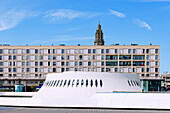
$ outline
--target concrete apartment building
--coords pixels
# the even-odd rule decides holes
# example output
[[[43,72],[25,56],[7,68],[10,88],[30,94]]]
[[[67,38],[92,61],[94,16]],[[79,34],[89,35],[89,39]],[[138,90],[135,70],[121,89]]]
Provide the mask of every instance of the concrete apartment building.
[[[139,74],[146,88],[146,90],[160,90],[161,79],[160,74],[160,45],[139,45],[135,44],[127,45],[121,45],[117,44],[108,46],[109,45],[105,46],[104,43],[103,34],[99,23],[95,36],[94,46],[83,46],[79,45],[75,46],[67,46],[63,45],[55,46],[54,45],[48,46],[16,46],[4,45],[0,46],[0,84],[4,86],[12,86],[15,84],[23,84],[23,86],[27,86],[43,84],[45,77],[48,73],[60,73],[66,71],[82,71],[103,72],[107,72],[130,73],[135,73]],[[155,83],[157,85],[155,88]]]

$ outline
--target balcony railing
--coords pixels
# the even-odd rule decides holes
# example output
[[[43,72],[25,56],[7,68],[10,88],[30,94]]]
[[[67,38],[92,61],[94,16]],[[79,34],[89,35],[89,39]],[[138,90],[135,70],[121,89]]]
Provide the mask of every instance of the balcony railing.
[[[14,77],[0,77],[0,80],[6,79],[13,80],[14,78],[14,80],[18,79],[25,80],[25,79],[30,80],[34,79],[35,81],[35,79],[38,80],[43,80],[47,77],[45,76],[40,77],[28,76],[18,76]]]

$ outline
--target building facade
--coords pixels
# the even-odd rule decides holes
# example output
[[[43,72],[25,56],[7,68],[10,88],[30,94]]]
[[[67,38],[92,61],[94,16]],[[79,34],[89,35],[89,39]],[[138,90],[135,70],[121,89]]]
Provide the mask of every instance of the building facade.
[[[4,45],[0,46],[0,84],[4,86],[12,86],[15,84],[22,84],[25,86],[37,85],[42,84],[45,79],[45,76],[49,73],[60,73],[66,71],[71,71],[102,72],[135,73],[139,74],[142,80],[148,80],[152,79],[156,80],[160,78],[160,45],[138,45],[134,44],[130,45],[117,45],[119,44],[107,46],[101,46],[100,44],[97,46],[67,46],[63,45],[57,46],[14,46]],[[103,35],[102,38],[103,40]]]

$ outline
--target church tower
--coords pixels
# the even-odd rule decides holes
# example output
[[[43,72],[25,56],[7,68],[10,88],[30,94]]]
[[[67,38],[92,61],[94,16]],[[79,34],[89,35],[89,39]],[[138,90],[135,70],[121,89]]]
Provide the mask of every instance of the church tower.
[[[101,28],[100,22],[99,21],[98,30],[96,30],[95,37],[94,45],[96,46],[100,46],[104,45],[103,34]]]

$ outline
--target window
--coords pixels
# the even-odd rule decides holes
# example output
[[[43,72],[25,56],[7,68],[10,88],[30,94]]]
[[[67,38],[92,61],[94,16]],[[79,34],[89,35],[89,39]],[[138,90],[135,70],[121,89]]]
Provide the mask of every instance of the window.
[[[41,54],[40,56],[40,60],[43,60],[43,56]]]
[[[16,66],[16,62],[13,62],[13,66]]]
[[[136,72],[136,68],[133,68],[133,72]]]
[[[155,64],[155,66],[158,66],[158,61],[156,61]]]
[[[3,72],[3,68],[0,68],[0,72]]]
[[[88,66],[91,66],[91,61],[88,61]]]
[[[69,71],[69,68],[66,68],[66,71]]]
[[[30,58],[28,54],[26,57],[26,60],[29,60]]]
[[[48,72],[51,72],[51,68],[48,68]]]
[[[91,80],[90,85],[92,88],[93,84],[93,80]]]
[[[64,49],[62,49],[61,52],[63,55],[65,53]]]
[[[48,62],[48,66],[51,66],[51,62]]]
[[[60,82],[60,80],[58,80],[56,87],[58,87]]]
[[[109,53],[109,49],[106,49],[106,53]]]
[[[66,60],[69,60],[69,55],[67,55],[66,58]]]
[[[136,53],[136,49],[133,49],[133,53],[135,54]]]
[[[53,66],[56,66],[56,62],[53,62]]]
[[[62,55],[61,58],[61,60],[64,60],[64,55]]]
[[[104,49],[101,49],[101,53],[104,54]]]
[[[25,72],[25,68],[22,68],[22,72]]]
[[[155,77],[158,77],[158,74],[155,74]]]
[[[35,66],[38,66],[38,62],[35,62]]]
[[[79,55],[79,60],[83,60],[83,56],[81,55]]]
[[[158,60],[158,55],[155,55],[155,60]]]
[[[3,54],[3,49],[0,49],[0,54]]]
[[[147,77],[149,77],[149,74],[146,74]]]
[[[28,48],[27,50],[26,48],[26,53],[29,54],[30,53]]]
[[[82,66],[82,62],[80,60],[79,65],[80,66]]]
[[[150,59],[148,54],[147,56],[146,54],[146,59],[149,60]]]
[[[26,68],[26,72],[29,72],[29,68]]]
[[[142,53],[144,54],[145,53],[145,49],[142,49]]]
[[[146,65],[147,66],[149,66],[149,62],[147,60]]]
[[[16,60],[16,56],[14,54],[13,59],[14,60]]]
[[[76,60],[78,60],[78,56],[76,54],[75,59]]]
[[[40,54],[43,54],[43,49],[40,49]]]
[[[70,86],[71,80],[69,80],[68,83],[67,87]]]
[[[101,55],[101,60],[104,60],[104,55]]]
[[[84,81],[82,79],[81,83],[81,87],[83,87]]]
[[[145,71],[149,72],[150,71],[149,68],[145,68],[148,69]]]
[[[115,68],[115,72],[118,72],[118,68]]]
[[[86,80],[86,88],[88,85],[88,80]]]
[[[2,60],[2,56],[0,56],[0,60]]]
[[[97,53],[96,52],[96,49],[93,49],[93,54]]]
[[[88,54],[92,53],[91,52],[91,49],[88,49]]]
[[[106,72],[110,72],[110,68],[106,68]]]
[[[56,52],[55,48],[54,50],[53,48],[53,54],[57,53]]]
[[[48,54],[52,53],[51,52],[51,49],[48,49]]]
[[[56,68],[53,68],[53,72],[56,72]]]
[[[56,56],[54,54],[53,56],[53,60],[56,60]]]
[[[88,60],[91,60],[91,55],[88,55]]]
[[[75,62],[75,66],[78,66],[78,62],[76,60]]]
[[[155,53],[158,53],[158,49],[155,49]]]
[[[131,86],[130,81],[129,83],[129,79],[128,82],[129,86]]]
[[[141,68],[141,71],[144,72],[145,72],[145,68]]]
[[[72,88],[74,85],[74,81],[76,80],[73,80],[72,83]]]
[[[30,66],[30,62],[27,61],[26,64],[26,66]]]
[[[115,54],[119,53],[118,52],[116,48],[115,50]]]
[[[3,66],[3,62],[0,62],[0,66]]]
[[[25,66],[25,62],[22,62],[22,66]]]
[[[61,65],[62,66],[64,66],[64,62],[62,60]]]
[[[75,71],[78,71],[78,68],[75,68]]]
[[[66,85],[67,81],[66,79],[63,86],[64,87]]]
[[[23,54],[25,54],[25,49],[22,49],[21,52]]]
[[[11,68],[8,68],[8,72],[12,72]],[[2,67],[2,69],[3,69],[3,68]]]
[[[78,54],[78,49],[73,50],[75,51],[75,54]]]
[[[95,81],[95,85],[97,88],[98,84],[97,80],[95,80]]]
[[[149,49],[146,49],[146,53],[149,53]]]
[[[128,53],[130,54],[131,53],[131,49],[128,49]]]
[[[83,52],[83,50],[81,49],[79,49],[79,54],[82,54]]]
[[[48,60],[51,60],[51,55],[48,55]],[[52,57],[54,58],[54,56]],[[55,59],[53,59],[53,60],[54,60]]]
[[[102,80],[100,80],[100,87],[104,86],[103,85]]]
[[[158,68],[155,68],[155,72],[158,72]]]
[[[16,49],[13,49],[13,54],[16,54]]]
[[[97,59],[96,58],[96,55],[93,55],[93,60]]]
[[[66,49],[66,54],[69,54],[69,49]]]
[[[40,66],[43,66],[43,62],[40,62]]]
[[[38,68],[35,68],[35,72],[38,72]]]
[[[35,55],[35,60],[38,60],[38,55]]]
[[[11,60],[12,60],[12,56],[10,54],[8,59]]]
[[[35,54],[38,54],[38,49],[35,49]]]
[[[104,68],[101,68],[101,72],[104,72]]]
[[[76,86],[77,88],[79,84],[79,80],[77,80]]]
[[[69,66],[69,62],[67,60],[66,65],[67,66]]]
[[[104,66],[104,61],[102,61],[101,64],[101,66]]]

